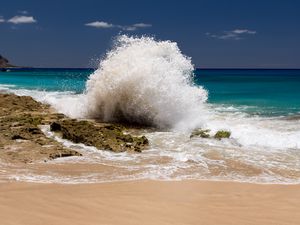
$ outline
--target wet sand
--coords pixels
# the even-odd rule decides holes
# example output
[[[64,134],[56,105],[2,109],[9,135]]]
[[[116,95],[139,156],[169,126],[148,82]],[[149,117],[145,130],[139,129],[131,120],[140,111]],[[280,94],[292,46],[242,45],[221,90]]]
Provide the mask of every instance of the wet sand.
[[[193,224],[198,225],[202,224],[243,225],[254,224],[271,225],[300,224],[300,185],[264,185],[229,182],[191,181],[132,181],[130,182],[117,182],[98,184],[79,184],[75,185],[53,184],[44,184],[13,182],[9,183],[0,183],[0,224],[7,225],[51,225],[55,224],[68,225],[95,225],[103,224],[107,225],[116,224],[129,225],[168,224],[172,225]]]

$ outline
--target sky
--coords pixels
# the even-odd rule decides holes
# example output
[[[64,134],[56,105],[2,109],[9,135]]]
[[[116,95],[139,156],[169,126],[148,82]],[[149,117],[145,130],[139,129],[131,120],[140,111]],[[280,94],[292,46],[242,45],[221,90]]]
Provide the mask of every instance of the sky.
[[[42,0],[0,0],[0,54],[9,59],[12,64],[23,66],[44,67],[95,67],[99,59],[111,48],[113,40],[119,34],[152,36],[159,40],[170,40],[176,42],[183,53],[191,58],[194,65],[199,68],[300,68],[300,1],[296,0],[174,0],[122,0],[109,0],[105,1],[97,0]]]

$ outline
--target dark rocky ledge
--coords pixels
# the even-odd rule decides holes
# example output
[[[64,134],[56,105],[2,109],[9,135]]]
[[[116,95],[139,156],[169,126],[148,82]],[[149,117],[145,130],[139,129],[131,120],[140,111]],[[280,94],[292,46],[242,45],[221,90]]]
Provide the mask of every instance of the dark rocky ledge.
[[[59,134],[64,138],[68,139],[76,143],[81,143],[101,149],[117,152],[127,151],[140,152],[149,144],[147,138],[143,136],[139,137],[124,133],[125,129],[123,126],[115,124],[104,124],[91,121],[82,121],[71,119],[62,114],[56,113],[47,105],[38,102],[27,96],[18,96],[11,94],[0,94],[0,160],[10,162],[18,162],[27,163],[39,160],[51,160],[59,157],[78,156],[82,154],[72,149],[67,148],[60,143],[46,136],[40,129],[40,125],[51,125],[51,129]]]
[[[148,141],[145,136],[137,137],[133,136],[129,134],[125,134],[122,132],[126,129],[121,125],[105,124],[97,124],[93,122],[89,121],[79,121],[72,119],[64,119],[59,121],[51,123],[51,131],[58,132],[62,134],[62,138],[70,140],[76,143],[82,143],[89,146],[94,146],[99,149],[109,150],[116,152],[133,151],[140,152],[144,147],[148,145]]]

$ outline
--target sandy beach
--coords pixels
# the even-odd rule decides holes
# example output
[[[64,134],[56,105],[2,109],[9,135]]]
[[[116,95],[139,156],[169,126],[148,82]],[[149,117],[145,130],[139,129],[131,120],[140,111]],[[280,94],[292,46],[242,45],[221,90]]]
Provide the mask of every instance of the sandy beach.
[[[0,184],[0,212],[1,224],[10,225],[47,225],[58,224],[71,225],[128,224],[205,224],[237,224],[290,225],[299,224],[300,220],[300,185],[264,185],[228,182],[194,181],[132,181],[130,182],[118,182],[98,184],[65,185],[59,184],[43,184],[14,182]]]

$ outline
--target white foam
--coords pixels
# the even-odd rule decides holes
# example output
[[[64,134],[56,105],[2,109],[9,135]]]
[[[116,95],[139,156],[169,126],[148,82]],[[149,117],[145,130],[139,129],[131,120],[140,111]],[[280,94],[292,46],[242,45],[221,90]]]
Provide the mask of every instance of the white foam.
[[[230,113],[215,113],[212,119],[208,123],[209,128],[212,130],[212,134],[218,130],[228,130],[232,132],[232,137],[242,145],[246,147],[253,146],[259,147],[263,149],[265,147],[269,148],[269,151],[274,150],[296,149],[300,149],[300,121],[291,121],[283,120],[279,118],[264,118],[256,116],[249,117],[243,113]]]
[[[192,82],[193,66],[190,59],[182,54],[175,42],[165,41],[157,41],[149,37],[143,37],[139,38],[122,35],[117,38],[115,46],[111,51],[107,53],[106,58],[100,62],[99,69],[92,74],[87,82],[86,89],[86,116],[94,118],[98,118],[104,121],[126,121],[132,123],[136,123],[152,125],[159,127],[165,127],[188,126],[188,116],[195,124],[195,119],[202,117],[204,121],[206,111],[202,109],[207,98],[207,92],[201,87],[194,86]]]
[[[3,92],[8,91],[12,88],[17,87],[14,85],[0,84],[0,91],[5,91]]]
[[[90,146],[86,146],[82,144],[75,144],[69,141],[62,139],[50,132],[49,126],[43,126],[42,130],[48,137],[53,138],[60,142],[67,147],[75,149],[84,155],[81,157],[74,157],[57,159],[48,163],[62,164],[65,165],[66,163],[77,164],[93,164],[107,166],[115,169],[107,173],[88,170],[89,178],[81,175],[68,180],[63,176],[56,173],[52,179],[49,175],[46,179],[57,181],[61,178],[60,182],[101,182],[117,180],[153,179],[164,180],[197,179],[222,180],[229,180],[255,182],[262,183],[300,183],[300,177],[296,175],[300,173],[300,153],[295,150],[283,151],[270,151],[266,148],[245,147],[237,144],[233,139],[219,141],[214,139],[206,139],[196,138],[190,139],[186,133],[178,132],[155,132],[145,133],[150,141],[150,147],[141,154],[134,154],[125,152],[121,153],[115,153],[108,151],[102,151]],[[238,170],[230,169],[230,165],[243,164]],[[289,174],[295,174],[294,178],[290,178],[288,172],[285,176],[286,171],[293,171]],[[247,175],[253,171],[262,171],[254,175]],[[33,179],[31,175],[28,179]]]
[[[84,109],[85,103],[84,105],[85,98],[83,98],[83,94],[76,94],[75,92],[69,91],[48,91],[24,89],[16,89],[15,86],[11,85],[4,88],[0,85],[0,90],[2,90],[9,93],[13,93],[20,96],[30,96],[34,98],[36,100],[43,103],[49,104],[53,107],[59,112],[63,113],[70,117],[79,118],[83,116]]]

